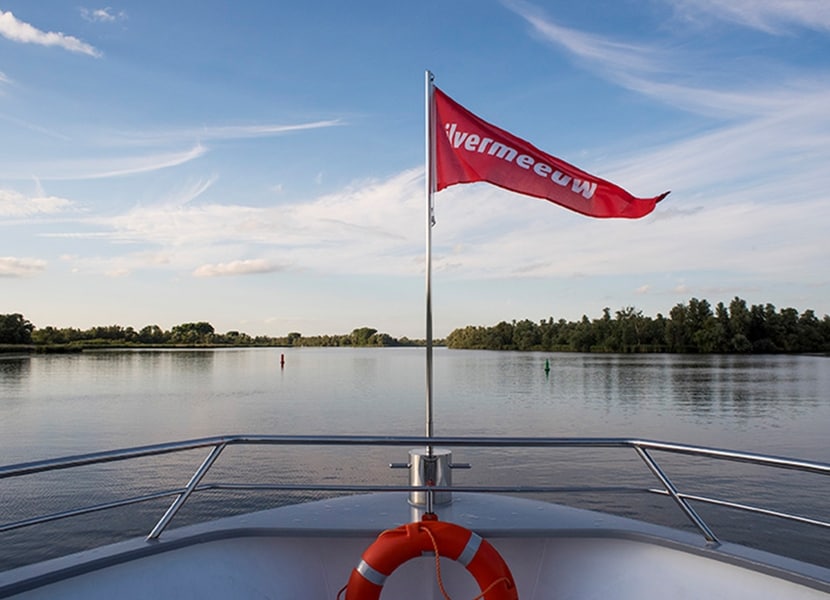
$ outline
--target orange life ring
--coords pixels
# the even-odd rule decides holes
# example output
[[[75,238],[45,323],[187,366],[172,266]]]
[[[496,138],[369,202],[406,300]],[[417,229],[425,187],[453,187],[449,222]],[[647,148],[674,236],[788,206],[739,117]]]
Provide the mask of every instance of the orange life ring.
[[[461,563],[472,574],[482,591],[484,600],[518,600],[515,583],[507,564],[491,544],[470,530],[454,524],[435,520],[426,517],[423,521],[410,523],[381,533],[372,545],[363,553],[361,561],[357,568],[353,569],[346,588],[345,600],[379,600],[386,578],[402,564],[413,558],[421,556],[424,552],[433,553],[437,550],[438,554]]]

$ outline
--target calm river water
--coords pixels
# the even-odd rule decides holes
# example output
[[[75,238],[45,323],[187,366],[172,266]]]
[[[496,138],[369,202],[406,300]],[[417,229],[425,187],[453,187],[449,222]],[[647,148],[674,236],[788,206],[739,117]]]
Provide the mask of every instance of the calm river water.
[[[79,453],[224,434],[377,434],[424,435],[424,349],[329,349],[301,348],[191,351],[104,351],[70,355],[0,356],[0,463],[7,464]],[[434,435],[637,437],[766,453],[830,462],[830,359],[824,357],[543,354],[435,349]],[[56,510],[144,493],[151,488],[183,486],[205,453],[199,452],[158,461],[140,460],[126,472],[118,462],[73,474],[57,473],[0,481],[0,524],[32,516],[32,511]],[[473,469],[454,474],[456,484],[597,485],[655,487],[655,480],[635,455],[623,450],[561,450],[551,452],[458,449],[453,460],[472,463]],[[683,492],[715,495],[830,520],[830,478],[773,472],[756,467],[658,457]],[[330,482],[406,482],[405,472],[388,472],[387,463],[407,460],[383,448],[345,458],[343,449],[320,449],[301,470],[274,448],[227,452],[212,473],[217,481],[253,479],[300,481],[309,475]],[[127,536],[146,534],[170,500],[69,521],[0,533],[0,569]],[[796,527],[771,518],[756,519],[704,506],[698,510],[721,537],[754,545],[774,543],[773,549],[830,565],[828,531]],[[647,494],[608,498],[593,493],[556,497],[556,501],[686,527],[683,516],[666,498]],[[238,494],[191,502],[174,525],[201,518],[274,505],[282,501]]]

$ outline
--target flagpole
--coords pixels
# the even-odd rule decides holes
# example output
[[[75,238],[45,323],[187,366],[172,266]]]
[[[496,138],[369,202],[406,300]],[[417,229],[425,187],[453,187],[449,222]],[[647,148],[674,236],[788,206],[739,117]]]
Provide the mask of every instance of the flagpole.
[[[426,253],[425,257],[426,287],[426,437],[433,438],[433,341],[431,287],[431,260],[432,228],[434,224],[434,206],[433,199],[435,184],[434,149],[434,121],[435,117],[433,103],[434,76],[428,69],[425,73],[425,186],[426,208]],[[427,447],[427,455],[432,457],[432,445]]]

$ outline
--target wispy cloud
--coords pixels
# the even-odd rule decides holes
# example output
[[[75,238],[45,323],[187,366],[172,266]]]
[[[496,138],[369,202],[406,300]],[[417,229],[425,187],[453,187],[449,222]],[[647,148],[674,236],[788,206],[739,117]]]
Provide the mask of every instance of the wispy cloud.
[[[47,162],[35,160],[27,161],[6,162],[0,165],[0,178],[11,180],[35,176],[43,180],[86,180],[103,179],[145,173],[177,166],[193,161],[207,154],[209,149],[202,142],[277,136],[300,131],[343,125],[339,119],[282,125],[265,124],[244,126],[221,126],[175,130],[153,133],[137,132],[104,135],[86,134],[86,147],[77,148],[73,156],[64,160]],[[69,141],[67,136],[27,123],[0,114],[0,118],[7,120],[27,129],[59,139]],[[158,151],[137,155],[135,148],[152,147]],[[165,150],[171,147],[181,146],[186,143],[194,144],[186,150]],[[83,154],[87,154],[90,158],[78,158]]]
[[[91,180],[118,177],[150,172],[162,169],[178,166],[197,159],[207,153],[207,148],[200,143],[187,150],[175,152],[161,152],[136,156],[114,157],[94,157],[86,159],[69,159],[57,162],[17,164],[7,164],[0,168],[0,177],[11,179],[35,176],[42,180]]]
[[[0,119],[6,121],[24,129],[55,139],[66,141],[70,140],[69,136],[67,136],[59,132],[48,129],[21,119],[4,114],[0,114]]]
[[[574,55],[590,61],[597,66],[602,65],[606,71],[613,73],[622,70],[626,72],[633,71],[641,72],[664,71],[666,66],[655,50],[647,46],[609,39],[596,35],[565,27],[556,23],[537,7],[521,0],[503,0],[506,6],[524,18],[538,33],[542,38],[551,43],[562,46]]]
[[[115,11],[110,7],[94,9],[83,7],[79,8],[82,18],[90,22],[95,22],[110,23],[123,20],[127,17],[125,11]]]
[[[101,52],[93,46],[75,37],[58,32],[46,32],[16,18],[12,12],[0,10],[0,35],[12,41],[16,42],[58,47],[71,52],[85,54],[96,58],[102,56]]]
[[[174,191],[165,199],[163,199],[161,204],[171,207],[180,207],[194,201],[210,189],[217,180],[218,176],[213,176],[208,178],[188,182],[179,189]]]
[[[194,136],[199,136],[205,139],[239,139],[280,135],[291,132],[330,127],[343,125],[342,120],[322,120],[313,122],[287,125],[274,125],[268,124],[262,125],[206,127],[202,129],[183,133]]]
[[[0,257],[0,278],[21,278],[34,276],[45,270],[46,266],[46,262],[42,260],[33,258],[22,258],[5,256],[7,257]]]
[[[830,30],[830,3],[824,0],[666,0],[680,14],[690,19],[697,20],[702,16],[708,16],[769,33],[778,34],[783,33],[794,26],[822,31]]]
[[[783,110],[798,110],[800,106],[814,102],[816,95],[824,95],[830,88],[825,74],[813,75],[777,73],[775,78],[753,78],[754,82],[741,87],[739,82],[745,80],[745,73],[737,71],[727,78],[732,84],[717,86],[707,82],[705,74],[709,69],[700,68],[701,57],[665,47],[656,42],[650,45],[625,42],[569,28],[558,24],[537,7],[519,0],[511,0],[505,4],[525,19],[546,42],[563,49],[573,56],[584,61],[586,66],[612,82],[675,107],[722,119],[737,116],[763,116],[779,114]],[[790,3],[760,3],[736,1],[734,7],[765,6],[772,12],[774,6],[792,7]],[[817,13],[825,13],[830,21],[830,4],[820,0],[821,5],[804,0],[804,4],[809,6]],[[712,0],[701,5],[726,10],[734,5],[730,2]],[[699,7],[698,3],[678,0],[677,5]],[[739,63],[738,69],[746,69]]]
[[[703,133],[675,140],[661,147],[649,149],[604,163],[606,176],[620,175],[631,185],[648,189],[660,179],[670,182],[675,191],[721,196],[741,188],[755,203],[772,202],[798,191],[812,198],[830,179],[822,165],[830,161],[830,111],[830,81],[823,72],[808,78],[802,70],[789,74],[779,71],[774,78],[762,78],[741,88],[744,77],[735,77],[726,85],[717,85],[706,80],[705,70],[690,68],[697,58],[666,52],[658,46],[631,46],[564,28],[527,4],[510,4],[547,41],[586,61],[588,66],[610,81],[651,98],[665,105],[711,118]],[[680,76],[692,79],[682,83],[676,80]]]
[[[203,142],[218,140],[231,140],[279,136],[293,132],[340,126],[344,125],[343,121],[338,119],[291,124],[264,124],[225,126],[207,126],[156,131],[120,132],[114,134],[117,143],[129,144],[150,144],[171,143],[196,140]]]
[[[6,162],[0,165],[0,178],[13,180],[35,176],[43,180],[87,180],[111,178],[150,172],[184,164],[204,156],[209,151],[204,142],[281,136],[290,133],[343,125],[343,121],[335,119],[291,124],[260,124],[240,126],[207,126],[199,128],[186,128],[155,132],[86,133],[84,137],[85,147],[76,148],[73,157],[60,161],[43,162],[36,160],[25,162]],[[69,136],[0,114],[0,118],[27,129],[58,139],[69,141]],[[146,154],[137,154],[135,149],[148,147],[158,151]],[[188,150],[166,150],[188,144],[193,144]],[[90,158],[77,158],[86,153]]]
[[[154,155],[135,158],[127,158],[112,160],[101,169],[76,176],[66,175],[62,179],[96,179],[122,176],[148,172],[180,165],[196,159],[202,156],[207,152],[207,148],[198,144],[189,150],[181,152]]]

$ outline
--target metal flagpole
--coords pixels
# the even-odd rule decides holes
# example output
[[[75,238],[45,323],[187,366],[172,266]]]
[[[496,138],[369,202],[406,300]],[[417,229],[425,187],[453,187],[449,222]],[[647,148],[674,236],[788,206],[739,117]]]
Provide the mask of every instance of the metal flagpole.
[[[434,118],[433,98],[434,76],[428,69],[425,73],[425,183],[426,209],[426,253],[425,257],[426,287],[426,437],[433,438],[433,342],[432,319],[431,290],[431,254],[432,228],[434,224],[434,206],[433,199],[435,184],[434,149]],[[427,448],[428,456],[432,456],[432,445]]]
[[[435,224],[434,211],[434,197],[436,182],[435,146],[436,142],[436,118],[434,102],[434,76],[428,69],[425,74],[425,186],[426,208],[426,248],[425,265],[426,287],[426,436],[428,440],[426,450],[416,449],[410,450],[410,484],[416,487],[427,486],[426,492],[418,491],[410,491],[410,502],[416,511],[423,510],[427,513],[433,513],[434,504],[447,504],[451,502],[451,493],[446,491],[436,492],[432,488],[436,487],[447,488],[451,486],[451,450],[442,448],[434,448],[431,442],[434,436],[433,427],[433,338],[431,284],[431,262],[432,228]],[[417,515],[412,520],[420,520]]]

